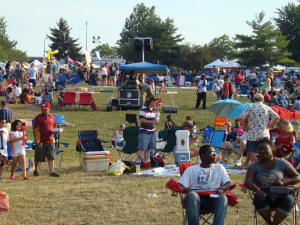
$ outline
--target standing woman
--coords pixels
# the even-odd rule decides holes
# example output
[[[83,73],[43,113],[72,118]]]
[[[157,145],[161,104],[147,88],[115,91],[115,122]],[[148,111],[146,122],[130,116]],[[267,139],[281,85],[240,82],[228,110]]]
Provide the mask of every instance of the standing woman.
[[[138,149],[139,149],[138,153],[140,157],[142,163],[144,162],[148,162],[150,159],[150,150],[155,150],[156,146],[156,138],[155,127],[156,125],[159,121],[159,113],[155,108],[156,103],[157,99],[153,96],[152,96],[147,99],[146,104],[146,105],[142,107],[139,114],[140,124],[138,139]]]
[[[24,180],[27,180],[28,178],[26,175],[26,166],[25,157],[26,159],[25,145],[22,145],[23,141],[24,138],[25,142],[27,138],[25,132],[25,136],[23,138],[22,123],[20,120],[16,120],[12,123],[11,128],[11,130],[9,134],[9,145],[10,145],[13,162],[11,169],[11,174],[10,179],[14,180],[15,179],[14,174],[17,162],[20,161],[21,165],[22,172]]]

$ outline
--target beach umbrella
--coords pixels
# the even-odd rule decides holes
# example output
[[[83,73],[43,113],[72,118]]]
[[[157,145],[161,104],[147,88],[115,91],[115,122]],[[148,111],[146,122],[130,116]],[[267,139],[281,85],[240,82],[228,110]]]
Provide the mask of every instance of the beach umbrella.
[[[228,117],[228,116],[237,106],[241,105],[240,101],[229,99],[225,99],[227,100],[219,100],[212,104],[210,108],[210,111],[217,115],[215,116],[222,117]]]
[[[252,104],[253,103],[245,103],[247,104],[243,104],[239,105],[230,112],[227,118],[236,118],[240,117],[240,116],[248,107],[248,106]]]

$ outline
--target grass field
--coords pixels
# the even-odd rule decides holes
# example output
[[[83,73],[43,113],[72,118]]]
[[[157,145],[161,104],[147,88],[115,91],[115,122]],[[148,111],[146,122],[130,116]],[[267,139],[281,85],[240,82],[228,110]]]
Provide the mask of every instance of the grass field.
[[[62,177],[56,178],[48,177],[48,168],[46,164],[42,166],[39,177],[33,177],[29,172],[30,180],[26,181],[22,180],[20,173],[16,173],[16,180],[12,181],[8,179],[9,171],[4,171],[3,178],[0,182],[2,190],[9,194],[10,204],[10,210],[0,214],[0,224],[11,225],[31,225],[35,224],[68,225],[124,224],[135,225],[139,224],[168,225],[182,224],[181,210],[179,198],[172,197],[170,191],[164,187],[169,178],[161,178],[144,176],[124,175],[117,177],[108,176],[104,173],[94,172],[85,173],[80,169],[78,157],[75,148],[78,130],[84,130],[97,129],[101,139],[110,140],[113,132],[125,118],[125,111],[117,112],[105,112],[107,98],[117,93],[102,93],[92,95],[99,109],[96,111],[84,109],[80,110],[69,110],[63,111],[53,106],[52,113],[65,115],[65,120],[74,126],[64,127],[64,131],[61,136],[62,141],[71,143],[65,152],[63,160],[65,166],[56,170]],[[177,124],[181,124],[188,114],[197,122],[198,128],[213,124],[214,115],[207,110],[194,110],[195,98],[195,90],[187,89],[173,89],[179,93],[174,95],[176,104],[180,107],[178,113],[172,117]],[[252,205],[247,195],[236,188],[233,192],[238,195],[239,206],[228,209],[226,224],[235,225],[252,225]],[[37,105],[22,105],[18,104],[8,106],[13,112],[14,119],[32,119],[41,111]],[[245,175],[231,175],[232,183],[242,183]],[[167,94],[162,94],[163,104],[171,105],[171,96]],[[162,129],[166,115],[161,113],[161,121],[157,129]],[[112,160],[118,160],[118,155],[113,149],[107,149],[111,151]],[[208,106],[215,101],[215,97],[209,94],[208,101]],[[148,193],[156,193],[158,198],[147,198]],[[28,136],[32,141],[32,129],[28,128]],[[33,157],[33,152],[29,152],[27,157]]]

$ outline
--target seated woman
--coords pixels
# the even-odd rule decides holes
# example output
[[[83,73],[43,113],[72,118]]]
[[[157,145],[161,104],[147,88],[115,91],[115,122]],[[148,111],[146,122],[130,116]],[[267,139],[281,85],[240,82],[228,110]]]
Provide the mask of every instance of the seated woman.
[[[167,121],[165,123],[165,128],[172,128],[176,127],[176,125],[174,121],[172,120],[171,115],[167,115]]]
[[[23,88],[22,92],[20,96],[20,101],[22,104],[26,104],[30,103],[31,96],[30,95],[29,97],[28,90],[27,88]]]
[[[113,146],[122,147],[126,146],[125,145],[125,143],[123,135],[123,131],[124,131],[126,127],[125,124],[121,124],[117,130],[115,130],[115,131],[112,138],[112,142]]]
[[[255,192],[253,203],[256,209],[263,218],[268,224],[277,225],[279,224],[288,216],[292,209],[294,204],[294,196],[291,194],[287,194],[282,196],[277,199],[270,198],[271,192],[270,186],[279,186],[284,187],[290,185],[294,185],[300,181],[300,176],[290,163],[283,159],[273,157],[274,143],[265,137],[257,147],[257,151],[259,160],[254,162],[249,165],[244,184],[246,185],[246,187]],[[271,208],[277,208],[274,218],[272,218],[271,213]]]
[[[13,92],[11,87],[8,87],[7,90],[6,99],[6,103],[11,103],[12,104],[16,103],[15,99],[14,98]]]
[[[278,132],[278,134],[275,141],[276,150],[275,151],[275,155],[278,157],[284,157],[285,152],[288,153],[287,151],[283,151],[283,148],[287,148],[293,144],[295,143],[296,134],[293,125],[288,121],[289,120],[281,119],[278,124],[277,134]]]

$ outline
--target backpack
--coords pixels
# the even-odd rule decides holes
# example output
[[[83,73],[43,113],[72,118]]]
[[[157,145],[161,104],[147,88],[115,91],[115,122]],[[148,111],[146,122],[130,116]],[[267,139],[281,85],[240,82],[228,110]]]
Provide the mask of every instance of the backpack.
[[[152,167],[164,167],[164,163],[162,158],[160,157],[162,156],[151,156],[150,158]]]

